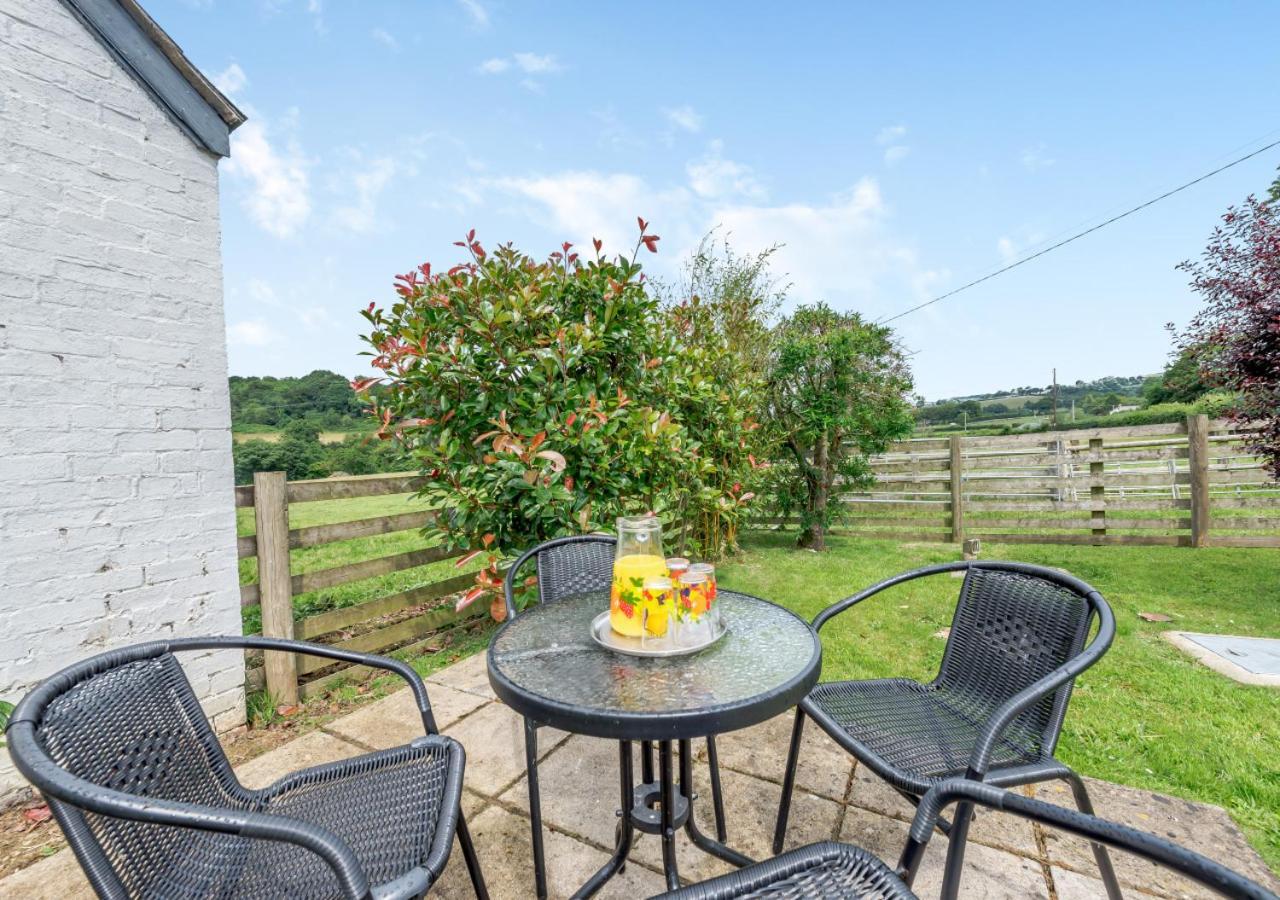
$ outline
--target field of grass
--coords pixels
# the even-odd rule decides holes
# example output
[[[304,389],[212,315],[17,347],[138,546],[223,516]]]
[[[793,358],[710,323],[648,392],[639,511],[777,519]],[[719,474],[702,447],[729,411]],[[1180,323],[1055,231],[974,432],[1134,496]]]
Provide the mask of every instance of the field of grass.
[[[1015,559],[1065,568],[1097,587],[1111,603],[1117,617],[1117,637],[1109,653],[1078,681],[1058,752],[1061,759],[1088,775],[1223,806],[1233,815],[1271,866],[1280,870],[1280,691],[1236,684],[1193,661],[1158,637],[1166,629],[1280,637],[1280,552],[1273,550],[1009,545],[985,544],[982,557]],[[828,554],[793,551],[789,535],[757,533],[746,538],[744,555],[721,567],[721,583],[781,602],[809,619],[832,602],[896,572],[957,558],[954,546],[833,537]],[[824,678],[933,677],[941,657],[944,642],[932,635],[949,624],[959,582],[944,576],[897,587],[840,616],[824,629]],[[1146,623],[1136,616],[1143,611],[1173,615],[1173,623]]]
[[[233,442],[242,443],[247,441],[258,440],[270,443],[278,443],[282,438],[283,432],[264,426],[243,426],[233,430]],[[358,437],[368,435],[372,430],[354,430],[350,431],[320,431],[318,435],[320,443],[327,444],[333,444],[342,443],[347,437],[354,436]]]

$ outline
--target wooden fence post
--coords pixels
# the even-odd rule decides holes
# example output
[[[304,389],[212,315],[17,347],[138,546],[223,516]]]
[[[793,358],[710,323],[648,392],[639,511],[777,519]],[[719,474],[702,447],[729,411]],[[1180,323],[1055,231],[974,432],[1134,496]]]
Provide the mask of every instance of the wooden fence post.
[[[1103,438],[1091,438],[1089,442],[1089,450],[1091,458],[1090,465],[1091,534],[1096,538],[1106,538],[1106,525],[1104,468],[1105,464],[1102,458]]]
[[[294,621],[291,587],[287,485],[286,475],[282,472],[256,472],[254,476],[254,499],[262,629],[263,637],[292,639],[294,635]],[[290,705],[298,703],[296,656],[292,653],[266,651],[264,658],[267,690],[276,703]]]
[[[1210,509],[1208,455],[1208,415],[1200,414],[1187,417],[1189,456],[1191,507],[1191,538],[1193,547],[1206,547],[1210,524]]]
[[[951,543],[964,543],[963,478],[963,468],[962,437],[957,434],[952,434],[949,439],[950,461],[951,527]]]

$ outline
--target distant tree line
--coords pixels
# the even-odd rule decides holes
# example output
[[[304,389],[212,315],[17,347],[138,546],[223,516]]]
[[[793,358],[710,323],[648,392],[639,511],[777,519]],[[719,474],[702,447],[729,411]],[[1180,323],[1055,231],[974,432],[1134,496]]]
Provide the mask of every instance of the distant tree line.
[[[229,382],[233,429],[244,430],[279,429],[292,422],[304,420],[317,429],[338,431],[369,428],[369,419],[353,391],[348,378],[332,371],[316,370],[302,377],[231,376]]]

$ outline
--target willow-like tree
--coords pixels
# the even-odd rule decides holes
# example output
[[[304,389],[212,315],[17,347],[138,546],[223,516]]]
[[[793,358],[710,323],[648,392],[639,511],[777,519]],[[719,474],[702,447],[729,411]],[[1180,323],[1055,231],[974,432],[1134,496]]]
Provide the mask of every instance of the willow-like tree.
[[[826,535],[839,506],[832,500],[838,486],[865,486],[871,479],[868,457],[884,451],[890,442],[910,434],[913,422],[910,401],[912,381],[903,355],[890,328],[866,322],[856,313],[840,313],[822,304],[800,307],[775,328],[768,384],[768,402],[775,453],[773,491],[783,514],[799,513],[801,525],[798,546],[819,551],[825,549]]]

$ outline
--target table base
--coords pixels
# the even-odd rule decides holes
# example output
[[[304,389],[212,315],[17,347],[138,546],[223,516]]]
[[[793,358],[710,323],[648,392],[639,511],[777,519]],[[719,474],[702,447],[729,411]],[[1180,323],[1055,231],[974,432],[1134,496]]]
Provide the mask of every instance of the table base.
[[[616,847],[609,861],[574,894],[573,898],[589,898],[624,867],[636,830],[660,835],[664,872],[669,890],[679,887],[679,874],[676,850],[676,833],[682,826],[692,843],[703,851],[740,867],[752,864],[753,860],[701,832],[696,824],[692,809],[693,792],[691,741],[680,739],[678,781],[674,769],[672,741],[657,741],[658,779],[652,781],[652,760],[650,742],[644,742],[642,748],[644,783],[635,786],[631,741],[619,741],[620,787]],[[723,834],[723,812],[716,809],[719,834]]]

